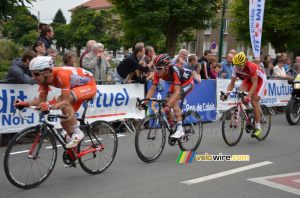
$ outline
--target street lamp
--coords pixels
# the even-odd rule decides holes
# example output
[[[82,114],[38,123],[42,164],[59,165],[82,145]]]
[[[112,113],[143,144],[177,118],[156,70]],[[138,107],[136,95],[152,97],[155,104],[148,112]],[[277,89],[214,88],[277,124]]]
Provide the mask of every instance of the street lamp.
[[[40,11],[33,8],[28,8],[34,10],[38,12],[38,29],[37,27],[38,37],[40,34],[39,30],[40,20]]]

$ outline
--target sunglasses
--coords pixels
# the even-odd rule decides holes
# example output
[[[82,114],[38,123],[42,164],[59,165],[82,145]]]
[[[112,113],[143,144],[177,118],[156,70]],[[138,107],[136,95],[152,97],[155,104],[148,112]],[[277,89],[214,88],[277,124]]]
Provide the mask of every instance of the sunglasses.
[[[244,65],[244,63],[242,64],[235,65],[236,67],[240,67]]]
[[[156,70],[160,70],[164,69],[164,67],[157,67]]]
[[[33,76],[37,77],[46,72],[38,72],[36,73],[32,73]]]

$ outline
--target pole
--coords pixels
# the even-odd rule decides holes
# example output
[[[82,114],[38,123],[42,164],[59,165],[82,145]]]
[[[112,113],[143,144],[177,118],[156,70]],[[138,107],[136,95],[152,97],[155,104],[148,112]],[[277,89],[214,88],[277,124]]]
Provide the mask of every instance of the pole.
[[[221,62],[222,61],[222,57],[223,43],[223,31],[224,25],[225,9],[226,4],[225,0],[223,0],[223,5],[222,14],[221,23],[220,38],[220,42],[219,47],[220,45],[219,50],[219,60],[217,61]]]
[[[38,11],[38,38],[40,35],[39,29],[40,21],[40,11]]]

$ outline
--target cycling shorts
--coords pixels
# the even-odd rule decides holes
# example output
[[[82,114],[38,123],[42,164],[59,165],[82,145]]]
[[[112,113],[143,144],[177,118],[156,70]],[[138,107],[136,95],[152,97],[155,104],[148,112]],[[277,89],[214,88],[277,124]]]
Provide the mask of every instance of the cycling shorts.
[[[84,101],[91,99],[96,95],[97,91],[96,83],[94,83],[90,85],[86,85],[77,87],[71,89],[71,94],[73,98],[73,102],[72,105],[76,113]]]
[[[193,89],[194,87],[194,83],[192,78],[189,78],[191,79],[187,81],[180,86],[180,98],[181,100],[187,96]],[[174,84],[172,84],[169,89],[166,95],[166,98],[170,98],[171,96],[174,92]]]
[[[261,97],[262,97],[267,84],[267,80],[265,79],[263,79],[259,77],[258,80],[258,85],[253,95],[257,95]],[[251,79],[245,79],[242,83],[241,85],[243,85],[247,87],[247,88],[249,92],[252,86],[252,84]]]

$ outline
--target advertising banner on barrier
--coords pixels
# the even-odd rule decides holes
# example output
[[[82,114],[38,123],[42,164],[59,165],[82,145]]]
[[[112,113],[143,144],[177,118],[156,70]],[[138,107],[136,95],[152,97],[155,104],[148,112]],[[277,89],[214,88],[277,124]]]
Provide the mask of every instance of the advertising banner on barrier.
[[[193,110],[197,111],[203,122],[211,121],[215,121],[216,119],[216,105],[215,100],[216,102],[215,84],[215,80],[202,80],[202,82],[200,83],[194,83],[194,89],[190,92],[186,98],[185,97],[184,104],[182,110],[184,112],[189,110]],[[165,82],[165,86],[163,90],[164,91],[159,92],[156,90],[154,97],[155,98],[165,98],[167,92],[170,86],[170,82]],[[157,104],[153,103],[149,103],[149,107],[150,111],[149,113],[153,113],[157,108]],[[151,86],[151,82],[149,82],[148,85],[148,90],[149,90]]]
[[[92,100],[90,105],[87,111],[86,118],[90,123],[96,120],[102,120],[111,121],[126,118],[140,118],[144,117],[144,113],[135,108],[136,102],[136,98],[144,98],[144,85],[140,84],[127,84],[125,85],[97,85],[98,92],[98,97]],[[29,121],[23,120],[17,114],[13,117],[14,108],[13,101],[17,98],[24,101],[30,101],[39,96],[38,85],[12,84],[0,84],[0,133],[4,133],[17,132],[26,127],[35,125],[39,123],[39,116],[38,112],[31,109],[24,109],[23,112],[24,117],[31,119]],[[50,86],[47,101],[50,104],[56,103],[57,99],[61,95],[61,90]],[[82,105],[76,114],[77,117],[81,117],[85,103]],[[60,127],[60,121],[55,119],[56,127]],[[60,110],[56,110],[53,113],[61,114]]]
[[[286,106],[288,101],[291,97],[290,93],[292,90],[292,86],[287,83],[287,80],[268,80],[268,82],[262,98],[261,99],[261,104],[265,104],[269,107],[278,106]],[[224,101],[224,102],[220,100],[221,91],[226,92],[228,86],[231,80],[227,79],[218,79],[217,82],[217,89],[216,87],[217,95],[217,99],[216,97],[217,103],[217,111],[225,111],[235,105],[235,101],[234,94],[232,94],[228,97],[227,101]],[[240,80],[236,81],[234,91],[238,90],[240,85],[243,82]]]

